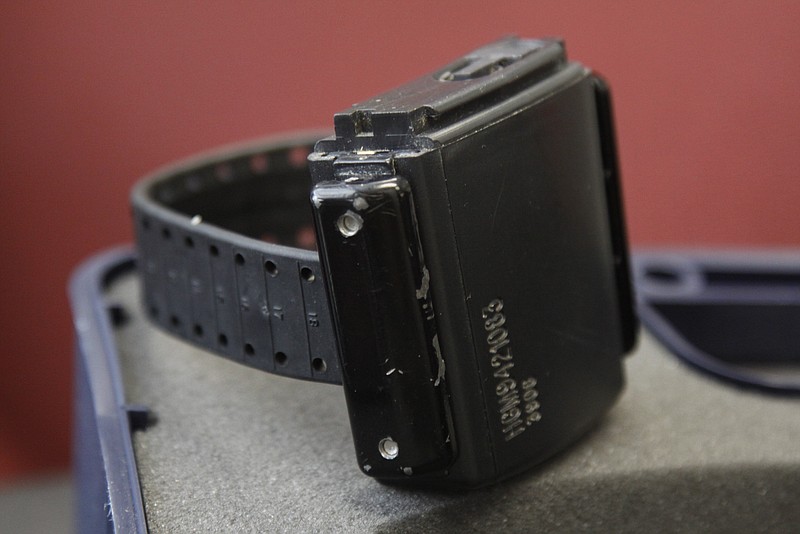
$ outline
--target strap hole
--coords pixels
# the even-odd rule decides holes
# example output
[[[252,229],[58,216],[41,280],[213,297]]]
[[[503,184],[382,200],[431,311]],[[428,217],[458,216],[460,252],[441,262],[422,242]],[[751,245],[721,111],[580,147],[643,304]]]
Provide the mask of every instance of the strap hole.
[[[231,165],[227,163],[221,163],[216,166],[214,171],[216,179],[220,182],[225,183],[230,182],[234,178],[234,174],[233,169]]]
[[[220,346],[226,347],[228,344],[228,340],[227,336],[223,333],[218,334],[218,342]]]
[[[219,256],[219,250],[217,246],[213,245],[212,244],[209,248],[210,255],[215,257]]]
[[[316,250],[316,234],[314,228],[309,224],[298,229],[295,235],[295,246],[309,250]]]
[[[264,174],[268,170],[269,166],[269,160],[266,154],[256,154],[251,157],[250,162],[250,169],[252,173],[257,174]]]
[[[189,236],[186,236],[184,240],[185,245],[189,248],[193,248],[194,247],[194,243],[193,239]]]
[[[203,186],[203,182],[202,177],[196,174],[193,174],[186,177],[185,183],[185,187],[187,191],[193,192],[197,192],[201,190]]]
[[[193,327],[193,332],[196,337],[202,337],[204,332],[203,327],[199,324],[194,324]]]
[[[143,218],[141,221],[142,228],[145,230],[149,230],[151,225],[150,222],[151,221],[147,218]]]
[[[321,358],[314,358],[312,361],[312,367],[315,372],[317,372],[321,373],[326,371],[327,367],[326,362]]]
[[[309,147],[301,146],[290,149],[288,156],[289,163],[296,168],[304,168],[307,164],[307,159],[309,155],[310,151]]]
[[[159,308],[154,305],[149,307],[149,312],[151,316],[151,317],[156,318],[159,316]]]
[[[171,237],[171,232],[169,228],[164,227],[163,229],[162,227],[162,237],[165,239],[170,239]]]
[[[244,345],[244,350],[245,354],[249,356],[253,356],[255,354],[255,350],[253,346],[249,343],[248,343]]]
[[[281,352],[276,352],[275,355],[275,361],[278,365],[282,366],[286,365],[287,361],[288,361],[288,357],[285,353]]]
[[[309,282],[309,283],[314,281],[315,277],[314,273],[312,269],[308,267],[302,267],[300,271],[301,276],[305,281]]]
[[[235,256],[235,263],[238,265],[244,265],[245,261],[245,260],[244,256],[240,253],[236,253]]]
[[[173,316],[170,316],[170,324],[174,327],[179,327],[181,323],[179,318],[175,315],[171,315]]]
[[[271,276],[277,276],[278,272],[278,267],[276,263],[270,260],[266,260],[264,264],[264,267],[267,273]]]

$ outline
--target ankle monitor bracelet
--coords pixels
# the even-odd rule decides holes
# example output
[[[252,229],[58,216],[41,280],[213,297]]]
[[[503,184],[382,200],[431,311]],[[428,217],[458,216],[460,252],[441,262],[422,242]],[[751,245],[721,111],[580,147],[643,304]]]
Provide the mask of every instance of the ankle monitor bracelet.
[[[621,356],[632,348],[636,333],[609,95],[606,84],[583,65],[568,61],[561,41],[509,38],[484,46],[429,75],[334,115],[335,134],[321,139],[308,135],[267,141],[178,164],[141,181],[132,194],[144,304],[152,320],[166,330],[212,352],[260,370],[297,378],[344,385],[359,467],[365,473],[383,480],[447,486],[480,486],[524,470],[559,451],[590,428],[610,408],[623,386]]]

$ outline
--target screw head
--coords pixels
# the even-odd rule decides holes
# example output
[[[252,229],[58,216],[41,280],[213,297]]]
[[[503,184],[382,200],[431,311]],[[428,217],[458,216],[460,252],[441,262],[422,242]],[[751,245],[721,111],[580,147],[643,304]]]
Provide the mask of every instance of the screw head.
[[[393,460],[398,456],[399,452],[399,447],[398,443],[394,441],[391,437],[386,437],[379,442],[378,447],[380,453],[382,457],[388,460]]]
[[[336,224],[338,231],[345,237],[351,237],[358,233],[363,226],[364,222],[361,216],[352,211],[349,210],[337,219]]]

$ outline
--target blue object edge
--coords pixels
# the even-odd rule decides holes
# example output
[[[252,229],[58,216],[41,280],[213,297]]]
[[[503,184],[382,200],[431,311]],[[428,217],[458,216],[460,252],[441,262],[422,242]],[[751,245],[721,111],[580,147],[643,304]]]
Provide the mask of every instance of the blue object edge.
[[[631,267],[634,282],[637,313],[642,324],[651,334],[682,362],[706,375],[739,387],[779,395],[800,395],[800,384],[797,380],[763,377],[744,371],[735,365],[730,364],[697,347],[656,308],[656,303],[663,299],[692,303],[698,296],[703,294],[702,271],[709,266],[731,270],[738,273],[758,273],[775,269],[790,269],[796,272],[800,267],[800,250],[794,249],[779,250],[755,249],[689,250],[664,248],[660,249],[637,250],[632,256]],[[648,281],[646,273],[651,268],[661,269],[666,268],[687,276],[688,282],[677,288],[661,287]],[[785,295],[778,299],[773,293],[763,292],[750,295],[765,300],[771,299],[780,304],[797,304],[800,300],[797,296]]]
[[[78,532],[106,532],[147,533],[147,526],[131,436],[131,432],[112,324],[103,290],[117,275],[135,268],[135,255],[132,246],[121,246],[98,254],[85,261],[71,275],[68,291],[76,337],[76,434],[74,438],[78,505],[76,516]],[[102,462],[102,477],[97,465]],[[101,458],[93,458],[94,454],[99,454]]]

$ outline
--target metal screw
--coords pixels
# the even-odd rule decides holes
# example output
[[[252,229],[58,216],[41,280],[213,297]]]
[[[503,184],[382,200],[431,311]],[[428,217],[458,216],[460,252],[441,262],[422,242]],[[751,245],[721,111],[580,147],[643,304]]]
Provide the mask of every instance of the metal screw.
[[[379,442],[378,447],[380,453],[382,457],[388,460],[393,460],[398,456],[399,452],[399,447],[398,443],[394,441],[391,437],[386,437]]]
[[[361,216],[349,210],[338,218],[336,224],[339,231],[344,237],[351,237],[360,231],[363,226],[364,222]]]

